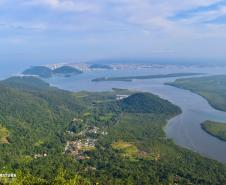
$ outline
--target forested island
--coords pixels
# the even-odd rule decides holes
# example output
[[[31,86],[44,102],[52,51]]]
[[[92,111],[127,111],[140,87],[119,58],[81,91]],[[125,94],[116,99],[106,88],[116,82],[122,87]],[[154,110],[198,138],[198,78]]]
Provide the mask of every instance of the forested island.
[[[219,110],[226,111],[226,93],[225,95],[226,89],[226,75],[215,75],[217,76],[199,77],[193,78],[179,79],[174,82],[166,84],[189,90],[200,95],[206,99],[210,104],[210,105]]]
[[[223,123],[211,121],[205,121],[205,122],[201,124],[203,130],[204,130],[208,133],[224,141],[226,141],[226,123]]]
[[[108,70],[113,69],[110,65],[102,64],[92,64],[88,67],[91,69],[107,69]]]
[[[130,76],[114,77],[105,77],[97,78],[92,80],[93,82],[110,81],[125,81],[129,82],[136,79],[139,80],[149,79],[162,78],[180,77],[184,76],[188,76],[201,75],[201,73],[170,73],[172,74],[167,74],[151,75],[135,76]]]
[[[32,75],[37,76],[43,78],[49,78],[55,75],[64,75],[66,77],[70,77],[68,76],[80,74],[83,72],[73,67],[69,66],[62,66],[55,69],[50,69],[49,67],[41,66],[34,66],[27,69],[22,73],[25,75]]]
[[[124,89],[117,89],[107,92],[82,92],[74,93],[52,87],[47,83],[35,77],[13,77],[0,82],[0,173],[15,173],[18,177],[13,179],[11,184],[34,184],[57,185],[66,184],[70,185],[106,184],[110,185],[117,184],[152,185],[187,184],[209,185],[226,183],[226,166],[213,160],[203,157],[196,153],[179,147],[166,137],[163,129],[166,124],[167,120],[181,113],[181,109],[168,101],[150,93],[134,92]]]

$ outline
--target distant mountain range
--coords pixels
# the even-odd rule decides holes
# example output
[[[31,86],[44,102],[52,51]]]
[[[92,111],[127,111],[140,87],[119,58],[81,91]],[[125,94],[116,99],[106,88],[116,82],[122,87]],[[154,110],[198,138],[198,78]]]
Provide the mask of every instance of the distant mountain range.
[[[81,74],[82,72],[82,71],[70,66],[63,66],[55,69],[51,69],[47,67],[43,66],[34,66],[27,69],[22,73],[25,75],[33,75],[38,76],[44,78],[49,78],[55,75],[63,75],[67,77],[68,76]]]

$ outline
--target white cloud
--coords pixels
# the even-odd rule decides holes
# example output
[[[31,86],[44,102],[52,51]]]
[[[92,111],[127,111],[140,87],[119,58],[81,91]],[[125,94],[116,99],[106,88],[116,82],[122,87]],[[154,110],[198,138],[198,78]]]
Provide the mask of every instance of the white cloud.
[[[207,7],[223,1],[221,0],[191,0],[187,1],[175,0],[167,0],[169,1],[161,0],[118,0],[120,1],[107,0],[107,2],[110,2],[114,5],[112,13],[113,17],[114,17],[120,21],[130,23],[128,24],[133,24],[141,29],[148,30],[154,35],[161,33],[166,36],[173,37],[180,37],[180,36],[185,38],[190,37],[198,37],[203,35],[208,36],[218,36],[225,35],[225,33],[221,27],[212,26],[206,23],[207,22],[215,19],[226,14],[226,8],[223,6],[219,6],[219,8],[215,10],[211,10],[200,12],[183,20],[173,20],[169,18],[176,15],[181,12],[184,12],[200,8],[201,7]],[[216,30],[221,29],[218,31]]]
[[[193,14],[190,17],[181,19],[180,22],[181,22],[189,24],[199,23],[203,23],[207,22],[212,21],[218,18],[226,15],[226,6],[223,6],[219,8],[214,10],[205,11],[200,13],[201,12]]]
[[[137,50],[140,52],[146,48],[147,53],[152,53],[153,55],[170,54],[174,55],[177,51],[190,50],[196,50],[206,46],[203,41],[211,39],[217,40],[226,38],[226,25],[213,25],[215,24],[205,23],[225,14],[225,7],[221,6],[214,10],[207,9],[203,11],[192,13],[192,16],[173,20],[172,17],[184,12],[189,12],[200,7],[205,7],[220,2],[220,0],[134,0],[16,0],[19,6],[18,10],[12,2],[11,4],[19,15],[26,15],[26,11],[28,12],[27,16],[18,16],[10,17],[13,13],[11,13],[7,21],[2,21],[5,17],[0,17],[0,29],[25,29],[30,30],[29,34],[36,38],[40,36],[45,38],[41,42],[58,42],[52,46],[58,45],[67,46],[69,42],[72,45],[79,42],[85,46],[96,48],[98,44],[102,50],[104,46],[111,48],[109,51],[117,53],[119,45],[126,50],[133,49],[135,54]],[[11,41],[16,43],[21,41],[13,38]],[[40,35],[34,30],[41,30]],[[20,17],[26,17],[25,19]],[[200,39],[203,39],[201,43]]]
[[[47,29],[58,29],[67,31],[75,31],[79,30],[86,31],[99,30],[103,29],[105,31],[108,26],[108,30],[115,30],[115,28],[120,28],[125,29],[132,26],[135,30],[139,29],[148,30],[153,34],[158,33],[171,34],[188,34],[198,32],[203,29],[207,29],[207,31],[213,31],[206,26],[202,22],[208,21],[223,15],[226,11],[225,7],[221,7],[217,10],[211,10],[207,12],[202,12],[182,20],[172,20],[168,18],[175,15],[179,12],[187,11],[201,7],[204,7],[212,5],[222,1],[223,0],[188,0],[184,1],[178,0],[125,0],[16,0],[23,4],[30,5],[33,7],[46,8],[46,7],[56,11],[78,12],[82,13],[83,17],[75,18],[77,14],[69,14],[62,19],[58,17],[43,17],[40,25],[37,24],[29,26],[32,28],[36,28],[44,30]],[[22,27],[29,27],[27,24]],[[95,12],[92,16],[89,14]],[[29,6],[26,6],[29,10]]]
[[[99,6],[91,1],[82,0],[84,1],[78,0],[30,0],[32,1],[28,1],[25,3],[32,5],[40,5],[47,6],[53,9],[58,10],[64,11],[79,12],[85,12],[90,11],[94,12],[99,10]]]

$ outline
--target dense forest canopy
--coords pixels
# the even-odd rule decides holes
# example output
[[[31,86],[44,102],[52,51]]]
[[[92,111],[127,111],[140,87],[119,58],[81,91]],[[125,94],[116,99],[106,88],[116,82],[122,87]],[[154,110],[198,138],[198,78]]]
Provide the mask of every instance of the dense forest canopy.
[[[180,112],[178,108],[166,100],[161,99],[157,96],[149,93],[136,93],[123,100],[122,99],[121,105],[122,109],[124,112],[137,113],[153,113],[160,114],[162,113],[167,114],[171,114],[175,113]]]
[[[55,184],[113,184],[151,184],[155,185],[182,184],[196,184],[209,185],[226,183],[226,166],[215,161],[202,157],[195,153],[179,147],[166,137],[163,128],[166,124],[166,120],[180,113],[180,109],[169,102],[149,93],[131,92],[127,90],[118,89],[108,92],[97,93],[85,92],[74,93],[54,88],[36,77],[13,77],[0,83],[0,173],[16,173],[17,177],[12,182],[16,184]],[[128,95],[123,99],[116,99],[119,94]]]

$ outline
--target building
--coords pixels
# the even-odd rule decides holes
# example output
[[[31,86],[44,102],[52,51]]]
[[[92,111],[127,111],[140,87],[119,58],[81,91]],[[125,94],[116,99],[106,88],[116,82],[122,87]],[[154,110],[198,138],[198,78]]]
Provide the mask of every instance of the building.
[[[129,97],[129,95],[116,95],[116,100],[121,100]]]

